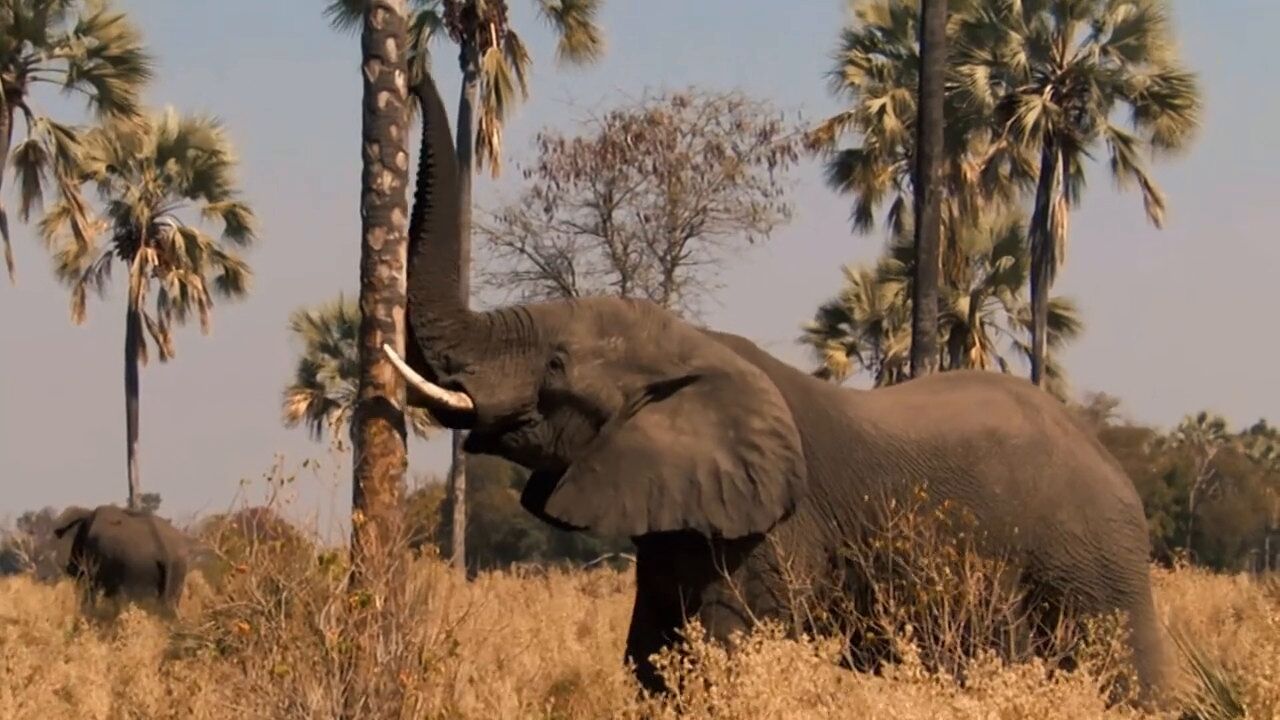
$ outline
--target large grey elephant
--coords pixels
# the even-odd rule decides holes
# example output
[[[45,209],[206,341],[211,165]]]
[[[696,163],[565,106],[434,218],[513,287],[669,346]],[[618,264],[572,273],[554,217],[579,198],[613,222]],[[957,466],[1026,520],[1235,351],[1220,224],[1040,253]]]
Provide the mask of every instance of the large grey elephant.
[[[65,560],[64,571],[80,583],[86,605],[92,605],[99,596],[116,601],[139,601],[156,606],[163,614],[172,615],[180,601],[188,568],[189,539],[168,521],[149,512],[123,509],[113,505],[102,505],[92,509],[75,506],[66,508],[55,522],[53,532],[63,545],[59,556]]]
[[[457,169],[443,106],[429,77],[419,89],[425,126],[410,234],[405,351],[382,348],[408,383],[407,404],[427,408],[449,428],[468,429],[467,452],[499,455],[532,470],[521,500],[530,513],[557,527],[633,537],[637,552],[635,602],[625,650],[644,686],[661,688],[649,655],[672,643],[687,616],[696,616],[714,638],[726,638],[754,618],[784,615],[793,596],[787,579],[797,566],[818,573],[831,566],[842,543],[859,542],[874,514],[869,498],[902,495],[926,483],[934,500],[967,509],[990,541],[984,548],[1004,551],[1017,562],[1018,578],[1042,600],[1086,611],[1126,611],[1139,679],[1149,689],[1159,675],[1159,638],[1148,573],[1148,535],[1142,505],[1128,476],[1059,401],[1024,380],[989,372],[948,372],[869,392],[839,388],[783,363],[742,337],[696,327],[646,301],[611,298],[562,300],[472,312],[461,299],[460,279],[466,267],[457,224]]]

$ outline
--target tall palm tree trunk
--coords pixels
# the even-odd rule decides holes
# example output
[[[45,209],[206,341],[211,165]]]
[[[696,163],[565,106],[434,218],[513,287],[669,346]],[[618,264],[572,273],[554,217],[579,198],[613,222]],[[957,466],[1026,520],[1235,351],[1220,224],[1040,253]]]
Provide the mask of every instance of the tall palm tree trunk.
[[[938,299],[940,271],[942,177],[944,111],[945,33],[947,14],[946,0],[923,0],[921,4],[920,41],[921,69],[919,76],[916,162],[914,183],[916,265],[914,270],[911,369],[913,378],[936,372],[939,362],[938,343]]]
[[[139,460],[138,456],[140,393],[139,360],[142,339],[142,319],[136,296],[131,291],[128,301],[126,315],[126,327],[124,349],[124,382],[125,390],[127,477],[128,485],[127,508],[132,509],[139,509],[141,500]]]
[[[393,715],[403,689],[379,667],[379,653],[395,640],[398,598],[403,579],[397,561],[401,558],[403,477],[407,466],[404,382],[380,350],[384,343],[404,353],[408,224],[408,89],[406,0],[370,0],[365,4],[362,31],[361,247],[359,303],[362,315],[359,332],[359,390],[352,418],[353,470],[352,558],[350,582],[355,593],[369,601],[358,605],[351,626],[350,685],[345,689],[343,713],[346,718]]]
[[[460,94],[455,144],[458,161],[458,180],[460,253],[459,258],[459,292],[461,305],[469,308],[470,301],[472,193],[474,169],[474,113],[478,92],[478,60],[476,46],[469,33],[460,45],[459,62],[463,78]],[[462,448],[466,438],[466,431],[453,431],[451,463],[447,484],[448,496],[451,508],[451,562],[459,572],[466,573],[466,537],[467,515],[466,488],[466,456]]]
[[[1055,261],[1055,240],[1053,232],[1053,209],[1060,166],[1060,156],[1052,140],[1046,139],[1042,149],[1042,156],[1032,219],[1030,225],[1030,289],[1032,312],[1032,340],[1031,379],[1034,384],[1043,388],[1046,357],[1049,293]]]
[[[0,91],[0,194],[3,189],[4,169],[8,167],[9,156],[11,148],[14,113],[15,107],[4,100],[4,93]],[[15,263],[12,251],[7,213],[3,203],[2,193],[0,195],[0,245],[3,245],[4,259],[8,275],[11,282],[15,281]]]
[[[399,526],[401,486],[407,463],[403,407],[404,382],[381,352],[383,342],[403,353],[408,211],[406,192],[408,183],[407,114],[406,13],[405,0],[371,0],[366,6],[362,36],[363,86],[361,215],[362,231],[359,302],[362,314],[359,333],[360,385],[352,426],[354,462],[353,503],[357,522],[353,523],[353,552],[365,562],[376,564],[392,549]]]

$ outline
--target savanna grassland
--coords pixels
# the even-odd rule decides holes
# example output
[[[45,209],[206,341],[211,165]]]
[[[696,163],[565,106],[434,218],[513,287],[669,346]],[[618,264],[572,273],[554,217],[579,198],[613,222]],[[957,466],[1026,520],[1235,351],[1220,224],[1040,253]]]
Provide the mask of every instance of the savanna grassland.
[[[378,653],[383,681],[360,717],[449,718],[628,718],[651,717],[746,718],[1117,718],[1128,717],[1271,718],[1280,716],[1280,581],[1186,569],[1153,571],[1162,618],[1180,642],[1170,644],[1181,678],[1177,708],[1156,716],[1107,705],[1101,679],[1109,658],[1081,663],[1078,671],[1049,673],[1039,661],[1003,663],[991,657],[974,659],[962,668],[964,682],[927,670],[911,643],[899,636],[900,659],[877,675],[839,669],[840,642],[820,639],[788,640],[778,625],[763,624],[731,657],[719,646],[694,642],[665,664],[665,674],[682,689],[664,701],[641,698],[620,660],[631,604],[631,572],[613,569],[488,572],[465,582],[431,551],[408,562]],[[279,541],[244,550],[191,574],[178,618],[170,624],[133,607],[111,620],[82,616],[70,581],[46,585],[26,576],[0,580],[0,718],[331,718],[341,713],[348,617],[362,599],[348,594],[339,556]]]

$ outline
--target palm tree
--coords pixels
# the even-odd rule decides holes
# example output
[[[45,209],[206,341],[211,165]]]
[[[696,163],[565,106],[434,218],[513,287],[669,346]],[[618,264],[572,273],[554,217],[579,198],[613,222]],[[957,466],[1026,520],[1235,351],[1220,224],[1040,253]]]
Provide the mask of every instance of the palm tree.
[[[1063,260],[1070,208],[1078,204],[1085,184],[1085,162],[1099,144],[1105,146],[1112,176],[1121,186],[1139,186],[1150,222],[1161,227],[1165,210],[1165,198],[1147,171],[1143,153],[1174,151],[1187,145],[1198,123],[1202,101],[1195,76],[1180,65],[1174,45],[1166,0],[1038,0],[1015,3],[986,0],[978,11],[958,19],[953,64],[960,85],[974,106],[992,109],[998,133],[1037,158],[1034,207],[1028,233],[1032,259],[1030,279],[1033,326],[1032,380],[1044,384],[1050,286]],[[1114,118],[1121,110],[1128,113],[1131,129],[1123,128]]]
[[[289,319],[290,330],[304,348],[296,363],[293,379],[284,390],[282,404],[282,420],[287,427],[306,426],[313,439],[320,440],[328,429],[332,443],[339,443],[350,422],[358,394],[360,361],[358,344],[361,313],[357,302],[340,297],[314,308],[303,308],[292,313]],[[405,411],[409,427],[420,438],[427,438],[438,426],[427,412],[419,408],[410,408]]]
[[[461,245],[460,291],[465,306],[470,302],[470,251],[472,216],[472,179],[477,166],[488,166],[494,178],[500,174],[504,124],[519,100],[528,99],[528,77],[533,61],[520,37],[509,24],[507,0],[410,0],[413,11],[409,36],[411,84],[428,68],[430,41],[443,29],[458,46],[462,81],[456,123],[460,213],[459,218]],[[596,22],[601,0],[536,0],[537,11],[557,34],[557,60],[571,64],[586,64],[599,58],[605,44]],[[452,562],[458,569],[465,569],[465,455],[462,450],[466,431],[455,431],[452,436],[452,459],[448,483],[448,496],[453,512]],[[325,11],[336,29],[358,28],[366,0],[333,0]]]
[[[1029,263],[1023,222],[1011,212],[990,217],[967,228],[955,238],[966,260],[960,267],[961,282],[941,287],[937,328],[937,365],[943,370],[982,369],[1011,373],[1015,357],[1029,360],[1029,307],[1023,295]],[[821,306],[810,323],[805,326],[801,342],[811,347],[820,363],[815,375],[839,382],[860,371],[868,371],[877,387],[906,380],[911,344],[912,269],[915,265],[914,242],[910,236],[898,236],[873,270],[865,267],[845,268],[846,282],[837,297]],[[1058,351],[1080,334],[1083,325],[1072,301],[1057,296],[1051,304],[1051,348]],[[1063,399],[1067,393],[1064,373],[1053,362],[1050,390]]]
[[[943,152],[944,148],[944,92],[946,45],[947,0],[921,0],[919,43],[920,65],[917,99],[916,152],[913,180],[915,217],[915,253],[911,365],[913,378],[929,374],[937,368],[937,334],[941,233]]]
[[[46,183],[51,180],[60,203],[72,212],[67,221],[81,243],[86,243],[88,210],[79,198],[74,166],[79,139],[77,130],[41,113],[33,95],[42,84],[82,95],[98,119],[119,122],[138,118],[139,92],[152,75],[152,60],[143,48],[139,32],[123,13],[114,12],[106,2],[82,3],[75,0],[0,0],[0,186],[11,158],[20,193],[19,218],[28,222],[31,211],[41,205]],[[16,271],[6,210],[0,200],[0,238],[11,283]],[[21,141],[14,147],[15,118],[20,110],[25,125]]]
[[[246,294],[251,273],[246,263],[235,253],[255,241],[255,218],[249,206],[239,198],[234,176],[237,161],[230,141],[219,120],[201,115],[184,116],[169,107],[140,122],[111,123],[83,134],[75,185],[94,184],[103,203],[102,219],[88,222],[83,236],[75,228],[75,217],[84,210],[77,198],[64,196],[49,209],[40,225],[41,234],[53,254],[57,276],[70,288],[72,321],[80,325],[86,318],[88,290],[93,289],[102,297],[117,262],[127,271],[125,345],[124,349],[129,507],[138,507],[141,498],[138,457],[139,417],[139,365],[148,362],[148,337],[163,363],[175,355],[172,328],[197,315],[203,333],[209,333],[214,296],[238,298]],[[209,235],[195,220],[217,221],[223,226],[219,239]]]
[[[849,103],[849,107],[816,125],[806,136],[807,148],[826,159],[826,180],[835,191],[853,196],[851,219],[855,232],[873,231],[880,213],[889,236],[912,235],[917,104],[920,64],[918,3],[913,0],[866,0],[855,5],[853,19],[843,30],[829,77],[831,92]],[[1016,198],[1021,183],[1030,168],[1022,149],[992,132],[991,113],[972,102],[954,77],[954,60],[948,54],[948,90],[943,97],[945,120],[941,153],[941,260],[943,280],[950,282],[965,259],[954,241],[965,221]],[[981,0],[951,0],[947,37],[952,38],[963,14]],[[846,136],[854,141],[851,146],[840,146]]]

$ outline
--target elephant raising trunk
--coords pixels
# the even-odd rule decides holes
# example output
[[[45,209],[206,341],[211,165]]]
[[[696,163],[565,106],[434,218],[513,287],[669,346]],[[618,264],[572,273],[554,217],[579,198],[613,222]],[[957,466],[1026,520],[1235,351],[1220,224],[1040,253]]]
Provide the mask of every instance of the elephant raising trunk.
[[[934,500],[967,510],[990,536],[992,548],[1012,555],[1032,596],[1091,612],[1125,611],[1129,618],[1139,677],[1148,689],[1159,682],[1159,643],[1148,575],[1148,536],[1142,506],[1129,478],[1094,438],[1079,427],[1061,404],[1024,380],[988,372],[948,372],[873,391],[842,389],[780,362],[744,338],[692,326],[650,302],[613,298],[559,300],[472,313],[458,293],[465,268],[457,219],[457,170],[444,106],[429,75],[419,90],[425,124],[409,249],[406,357],[383,348],[409,384],[409,404],[428,408],[446,427],[470,430],[465,451],[503,456],[532,470],[520,501],[529,512],[559,528],[630,536],[636,544],[636,595],[626,653],[646,687],[662,688],[649,656],[674,641],[687,616],[696,615],[715,639],[747,627],[747,618],[785,615],[804,594],[788,584],[795,571],[826,573],[843,546],[864,541],[873,516],[867,497],[903,497],[926,484]]]

